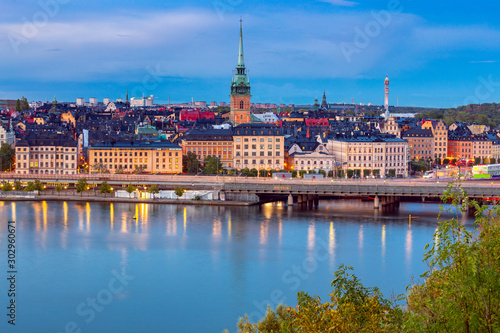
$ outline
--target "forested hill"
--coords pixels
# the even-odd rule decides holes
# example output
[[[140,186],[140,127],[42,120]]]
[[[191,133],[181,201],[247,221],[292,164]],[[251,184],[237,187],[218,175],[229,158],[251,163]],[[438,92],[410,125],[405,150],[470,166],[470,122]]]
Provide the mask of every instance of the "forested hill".
[[[456,108],[436,109],[423,112],[416,117],[421,118],[443,119],[446,124],[449,125],[455,122],[465,122],[476,123],[495,127],[500,124],[500,104],[496,103],[486,103],[484,104],[475,104],[464,106],[460,106]]]

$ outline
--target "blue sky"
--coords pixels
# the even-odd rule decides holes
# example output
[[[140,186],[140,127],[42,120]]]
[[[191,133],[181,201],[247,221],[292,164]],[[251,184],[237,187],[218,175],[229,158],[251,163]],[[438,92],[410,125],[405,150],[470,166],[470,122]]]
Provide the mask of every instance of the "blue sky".
[[[231,75],[237,61],[239,17],[243,16],[245,60],[249,72],[254,102],[266,102],[304,104],[311,103],[326,90],[328,102],[348,102],[382,104],[385,74],[389,74],[391,82],[390,103],[405,106],[450,107],[470,103],[500,102],[500,27],[497,19],[500,6],[496,1],[487,0],[443,2],[407,0],[367,1],[325,0],[321,1],[293,0],[260,1],[240,0],[175,1],[131,0],[114,1],[108,0],[3,0],[0,7],[0,98],[18,98],[24,95],[30,100],[51,100],[54,95],[60,100],[73,101],[78,97],[123,98],[128,84],[130,97],[154,94],[160,102],[178,102],[191,100],[228,101]]]

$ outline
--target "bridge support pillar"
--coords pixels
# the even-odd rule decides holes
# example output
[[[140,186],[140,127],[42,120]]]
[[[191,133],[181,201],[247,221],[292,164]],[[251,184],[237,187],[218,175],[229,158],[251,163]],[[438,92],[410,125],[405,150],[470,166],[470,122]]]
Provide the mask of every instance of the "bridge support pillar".
[[[319,195],[314,195],[314,206],[317,207],[319,206]]]
[[[294,202],[293,196],[290,194],[289,193],[288,200],[288,206],[293,206]]]
[[[425,202],[425,197],[422,197],[422,202]]]
[[[314,204],[313,195],[308,195],[308,205],[309,209],[312,209]]]
[[[297,197],[297,201],[300,206],[302,203],[302,195],[299,194]]]
[[[380,200],[378,196],[375,196],[374,201],[374,209],[379,209],[380,207]]]

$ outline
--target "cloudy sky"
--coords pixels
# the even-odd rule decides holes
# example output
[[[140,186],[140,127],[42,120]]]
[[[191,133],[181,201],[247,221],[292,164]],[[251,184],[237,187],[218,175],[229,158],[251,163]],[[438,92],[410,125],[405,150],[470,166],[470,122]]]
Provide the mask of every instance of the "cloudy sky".
[[[369,1],[325,0],[205,0],[172,1],[136,0],[3,0],[0,5],[0,98],[18,98],[25,95],[29,100],[51,100],[55,94],[58,100],[73,101],[78,97],[123,98],[128,84],[130,96],[154,95],[159,102],[200,100],[207,101],[227,101],[232,72],[237,62],[239,18],[243,16],[245,60],[250,76],[254,102],[294,103],[299,104],[311,103],[325,91],[329,102],[348,102],[382,104],[385,75],[389,74],[391,85],[390,103],[405,106],[451,107],[469,103],[500,102],[500,24],[498,20],[499,2],[488,0],[442,2],[423,0],[373,0]]]

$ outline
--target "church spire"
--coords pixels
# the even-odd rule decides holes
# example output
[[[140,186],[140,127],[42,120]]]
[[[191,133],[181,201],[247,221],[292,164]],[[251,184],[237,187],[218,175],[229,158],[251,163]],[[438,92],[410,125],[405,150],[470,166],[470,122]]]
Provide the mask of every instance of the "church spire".
[[[245,68],[243,50],[243,45],[242,26],[242,19],[240,16],[240,31],[239,48],[238,61],[237,68]]]

